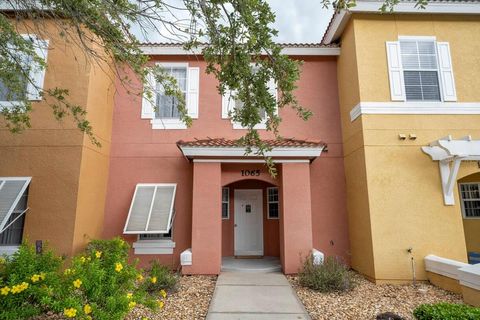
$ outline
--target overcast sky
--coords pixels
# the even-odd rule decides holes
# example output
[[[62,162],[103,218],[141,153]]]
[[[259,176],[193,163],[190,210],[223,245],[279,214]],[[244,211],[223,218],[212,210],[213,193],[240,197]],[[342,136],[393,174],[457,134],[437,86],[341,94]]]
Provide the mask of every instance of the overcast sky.
[[[320,0],[267,0],[273,10],[276,14],[276,29],[279,31],[278,42],[320,42],[332,15],[332,10],[324,10]]]
[[[320,42],[332,15],[332,10],[327,10],[322,8],[321,0],[267,0],[271,6],[276,15],[275,27],[279,32],[277,41],[285,43],[292,42],[311,42],[316,43]],[[165,26],[157,25],[158,30],[150,29],[147,33],[142,35],[138,27],[133,27],[133,30],[137,35],[141,41],[154,42],[176,42],[181,40],[175,39]],[[175,19],[179,19],[182,21],[189,21],[189,16],[186,10],[175,11]],[[166,0],[171,4],[179,7],[183,7],[183,0]]]

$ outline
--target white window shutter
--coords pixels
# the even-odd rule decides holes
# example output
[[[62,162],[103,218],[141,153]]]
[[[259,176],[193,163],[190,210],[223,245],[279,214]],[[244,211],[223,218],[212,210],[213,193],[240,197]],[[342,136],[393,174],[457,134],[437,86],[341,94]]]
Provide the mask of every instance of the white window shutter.
[[[456,92],[451,59],[449,43],[447,42],[437,42],[437,47],[439,63],[440,77],[442,85],[443,99],[445,101],[457,101]]]
[[[391,97],[391,101],[405,101],[406,99],[404,83],[404,78],[401,58],[400,51],[400,44],[397,40],[393,42],[386,42],[387,56],[390,87]]]
[[[196,119],[199,115],[199,74],[200,72],[199,67],[188,67],[188,83],[187,102],[186,100],[187,105],[188,115],[192,118]]]
[[[270,81],[268,83],[268,87],[270,94],[272,94],[274,97],[276,102],[278,102],[277,86],[275,81],[274,79],[270,79]],[[276,105],[276,112],[278,115],[278,105]]]
[[[28,83],[27,88],[27,94],[28,100],[38,101],[42,99],[41,94],[44,84],[45,72],[45,68],[36,63],[32,63],[30,71],[30,77],[32,81]],[[35,49],[35,52],[38,57],[43,58],[45,62],[47,61],[48,47],[49,41],[36,38],[35,36],[23,35],[25,38],[33,40],[33,44]]]
[[[155,117],[155,107],[154,103],[156,100],[156,81],[154,76],[152,72],[148,72],[144,91],[142,101],[141,119],[154,119]],[[145,90],[146,89],[150,90],[152,94],[153,94],[151,98],[147,98],[147,90]]]
[[[232,94],[228,89],[222,97],[222,119],[229,119],[229,112],[232,111],[235,103],[232,97]]]

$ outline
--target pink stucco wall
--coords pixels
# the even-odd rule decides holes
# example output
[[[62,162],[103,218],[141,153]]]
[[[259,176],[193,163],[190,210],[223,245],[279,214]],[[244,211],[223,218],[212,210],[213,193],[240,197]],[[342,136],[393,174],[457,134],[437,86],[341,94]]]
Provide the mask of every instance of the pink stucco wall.
[[[176,141],[210,137],[239,138],[244,134],[244,130],[233,130],[231,122],[221,118],[221,98],[216,89],[217,83],[213,76],[205,74],[205,63],[199,57],[174,56],[166,57],[151,57],[157,61],[188,62],[190,66],[200,66],[199,118],[194,120],[192,127],[186,130],[153,130],[149,120],[141,119],[141,98],[127,93],[127,89],[118,83],[115,100],[109,180],[105,212],[105,224],[104,237],[121,236],[136,183],[177,183],[177,194],[175,202],[176,212],[174,239],[176,246],[173,255],[141,255],[137,256],[144,263],[149,260],[156,259],[173,267],[178,267],[180,253],[192,245],[192,204],[194,185],[193,164],[183,157],[176,145]],[[321,140],[329,145],[327,150],[309,166],[311,201],[311,228],[313,247],[331,255],[341,256],[348,261],[348,240],[345,195],[345,188],[336,74],[336,61],[334,57],[306,57],[296,93],[301,104],[313,111],[313,117],[306,122],[298,118],[294,110],[286,108],[279,111],[283,120],[280,126],[280,134],[285,137],[293,137],[299,139]],[[225,185],[243,179],[239,176],[238,165],[222,165],[221,170],[220,184]],[[261,176],[264,181],[275,184],[268,175],[266,172]],[[124,236],[128,241],[133,242],[137,236]],[[262,137],[272,137],[271,133],[262,132]],[[244,163],[243,168],[258,165]],[[218,219],[220,219],[220,208],[218,208]],[[227,249],[223,248],[223,253],[228,253]],[[138,88],[138,84],[131,85]]]

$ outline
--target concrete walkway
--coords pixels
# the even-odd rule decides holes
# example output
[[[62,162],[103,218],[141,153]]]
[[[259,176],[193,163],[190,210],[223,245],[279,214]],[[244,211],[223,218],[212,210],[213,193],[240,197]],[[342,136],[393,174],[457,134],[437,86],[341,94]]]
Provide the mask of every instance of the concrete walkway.
[[[207,317],[207,320],[231,320],[235,319],[250,320],[256,319],[260,320],[275,319],[281,320],[300,319],[305,320],[310,318],[284,275],[280,273],[253,273],[231,272],[222,272],[217,280],[216,286]]]

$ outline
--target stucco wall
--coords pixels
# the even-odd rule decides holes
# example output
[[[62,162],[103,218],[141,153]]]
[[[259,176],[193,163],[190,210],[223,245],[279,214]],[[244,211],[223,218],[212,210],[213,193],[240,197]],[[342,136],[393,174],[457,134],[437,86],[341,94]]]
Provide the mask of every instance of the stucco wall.
[[[93,238],[99,237],[101,226],[97,217],[103,217],[103,205],[97,206],[105,194],[105,178],[103,189],[95,187],[108,172],[100,163],[108,164],[108,142],[105,148],[88,147],[90,151],[86,151],[87,140],[68,115],[61,121],[55,120],[50,106],[44,102],[34,102],[31,117],[31,128],[19,134],[12,134],[5,129],[4,124],[0,123],[0,176],[31,176],[32,180],[29,190],[28,210],[23,237],[31,241],[40,240],[48,241],[55,250],[60,253],[71,254],[85,242],[83,235]],[[106,90],[112,80],[103,71],[87,62],[83,52],[74,45],[65,45],[65,40],[59,37],[54,25],[47,21],[46,23],[49,46],[44,88],[52,88],[57,87],[69,90],[68,100],[87,109],[89,113],[87,117],[94,127],[95,133],[105,141],[110,141],[111,110],[113,99],[113,93]],[[103,154],[103,160],[97,160],[93,154]],[[19,24],[19,32],[23,32],[24,26]],[[85,197],[85,191],[90,193],[91,197]]]
[[[150,120],[140,119],[141,99],[129,94],[118,84],[115,104],[109,181],[105,213],[105,237],[111,237],[122,233],[135,185],[141,182],[162,182],[177,183],[175,231],[173,237],[176,244],[173,256],[156,256],[162,261],[178,263],[179,254],[191,246],[192,174],[192,164],[185,159],[176,145],[177,141],[208,137],[233,139],[241,137],[245,130],[233,130],[231,120],[221,119],[221,98],[216,89],[217,82],[213,76],[205,74],[205,62],[199,57],[171,56],[163,56],[161,61],[182,62],[188,60],[190,66],[200,66],[199,118],[194,120],[192,127],[186,130],[152,130]],[[309,121],[305,122],[297,117],[295,111],[287,108],[279,111],[283,119],[280,128],[281,136],[324,141],[329,145],[329,150],[311,164],[312,185],[313,235],[315,247],[330,254],[344,257],[348,260],[348,243],[346,211],[344,197],[345,193],[342,152],[342,142],[336,82],[336,62],[334,57],[306,58],[296,93],[300,103],[312,110],[314,115]],[[222,166],[222,185],[235,181],[236,177],[224,175]],[[271,133],[261,132],[262,137],[268,138],[274,137]],[[136,236],[127,236],[128,241],[134,241]],[[143,261],[151,257],[139,256]],[[141,87],[137,82],[133,87]],[[159,57],[152,57],[156,62]]]
[[[397,41],[399,35],[406,36],[413,35],[436,36],[438,41],[448,41],[450,45],[457,92],[458,102],[480,101],[479,85],[475,75],[480,72],[478,51],[480,43],[480,23],[473,17],[462,16],[396,15],[354,15],[342,38],[342,52],[339,62],[339,87],[344,137],[349,133],[352,137],[344,142],[348,203],[350,224],[355,223],[358,216],[364,217],[365,224],[357,231],[351,231],[350,236],[370,242],[374,253],[370,256],[355,249],[352,238],[352,265],[363,273],[365,269],[357,259],[359,254],[365,256],[364,264],[370,265],[370,276],[378,281],[402,281],[411,279],[412,275],[407,248],[412,247],[416,263],[417,279],[426,279],[422,258],[429,253],[466,262],[466,247],[458,193],[455,189],[456,206],[444,206],[438,164],[421,151],[421,147],[433,141],[450,134],[458,138],[469,134],[476,138],[480,137],[480,116],[474,115],[364,115],[351,122],[349,112],[359,102],[389,102],[390,98],[385,41]],[[458,178],[480,171],[476,163],[463,163]],[[355,67],[358,73],[358,87],[352,86],[349,70],[353,76]],[[398,134],[416,134],[416,140],[398,140]],[[354,182],[360,195],[353,195],[348,186]],[[359,154],[354,162],[350,159],[355,152]],[[368,193],[368,201],[361,197]],[[371,241],[367,236],[371,232]]]

